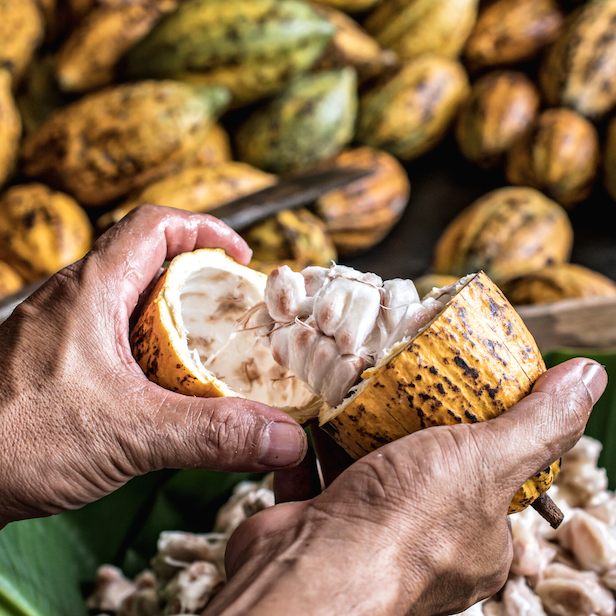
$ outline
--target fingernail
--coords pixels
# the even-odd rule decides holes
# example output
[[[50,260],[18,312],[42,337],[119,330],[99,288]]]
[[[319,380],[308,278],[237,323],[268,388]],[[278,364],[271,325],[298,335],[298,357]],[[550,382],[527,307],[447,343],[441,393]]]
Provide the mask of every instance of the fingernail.
[[[303,434],[300,427],[289,423],[277,422],[272,422],[266,428],[261,443],[259,454],[259,463],[269,466],[276,467],[282,467],[290,465],[299,461],[303,455],[305,448]]]
[[[593,405],[595,404],[604,391],[607,384],[607,374],[603,366],[597,363],[593,363],[587,365],[584,369],[582,379],[591,397]]]

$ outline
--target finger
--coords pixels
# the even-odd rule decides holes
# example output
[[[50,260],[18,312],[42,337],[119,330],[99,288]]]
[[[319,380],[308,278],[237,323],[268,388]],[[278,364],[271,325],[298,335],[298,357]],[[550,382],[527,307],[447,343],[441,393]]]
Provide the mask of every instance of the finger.
[[[276,472],[274,475],[274,491],[277,503],[306,500],[319,495],[322,489],[320,475],[318,470],[316,457],[313,450],[309,448],[302,462],[294,468]]]
[[[483,452],[483,463],[491,469],[491,475],[502,488],[515,492],[529,477],[546,468],[570,449],[582,435],[594,404],[602,394],[607,384],[607,375],[603,367],[595,361],[584,358],[575,358],[550,369],[538,379],[531,393],[496,419],[470,426],[474,433],[479,450]]]
[[[245,265],[251,260],[251,250],[242,238],[220,220],[206,214],[197,214],[166,207],[146,205],[135,209],[99,238],[88,257],[97,264],[99,280],[108,285],[118,285],[121,292],[132,309],[136,304],[140,295],[146,288],[164,262],[183,252],[191,251],[198,248],[215,247],[224,249],[232,258]]]
[[[327,487],[345,470],[351,465],[354,461],[333,439],[320,428],[316,426],[311,426],[310,430],[314,448],[320,464],[324,485]]]
[[[205,398],[189,397],[167,391],[146,380],[141,383],[142,393],[131,406],[132,412],[126,421],[132,424],[123,428],[134,440],[128,450],[129,461],[141,473],[162,468],[200,468],[239,472],[267,472],[297,465],[304,457],[308,447],[306,435],[300,425],[284,412],[260,403],[241,398]]]

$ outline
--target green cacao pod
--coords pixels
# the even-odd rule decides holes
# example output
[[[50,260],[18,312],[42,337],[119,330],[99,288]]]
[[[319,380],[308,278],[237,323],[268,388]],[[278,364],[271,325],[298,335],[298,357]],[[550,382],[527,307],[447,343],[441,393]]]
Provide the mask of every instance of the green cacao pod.
[[[478,0],[383,0],[364,21],[364,26],[384,47],[392,49],[403,59],[410,59],[425,53],[436,53],[443,56],[454,58],[459,55],[475,23],[477,16]]]
[[[466,43],[463,53],[465,63],[473,73],[487,68],[508,66],[531,59],[538,55],[543,48],[558,36],[564,20],[564,13],[557,0],[496,0],[480,7],[479,14],[475,25]]]
[[[403,64],[397,72],[384,78],[363,92],[360,97],[356,139],[360,144],[387,151],[402,160],[409,161],[422,155],[440,142],[450,127],[469,91],[469,83],[467,73],[459,61],[438,56],[426,54]]]
[[[300,170],[334,155],[353,138],[357,106],[357,89],[356,74],[352,67],[306,75],[297,79],[268,103],[252,112],[245,122],[240,125],[234,137],[237,159],[267,171],[282,173]]]
[[[329,20],[319,14],[307,3],[300,0],[195,0],[181,4],[178,10],[162,19],[152,31],[129,51],[126,60],[126,71],[129,76],[183,79],[203,84],[222,84],[231,91],[236,105],[252,102],[278,91],[294,77],[303,73],[319,59],[334,34],[335,27]]]
[[[173,81],[145,81],[132,84],[118,85],[92,93],[54,112],[38,130],[24,140],[22,150],[22,170],[27,177],[43,177],[75,197],[84,207],[106,204],[183,166],[196,152],[229,100],[227,89],[219,87],[204,88]]]
[[[594,125],[578,113],[566,108],[552,108],[542,112],[524,136],[515,142],[508,153],[506,164],[506,177],[509,183],[537,188],[568,209],[572,207],[589,196],[596,178],[600,159],[599,136]]]
[[[483,269],[496,284],[528,273],[550,264],[568,262],[571,253],[573,238],[573,230],[568,216],[564,208],[535,189],[528,187],[504,187],[492,191],[481,197],[458,214],[443,231],[434,250],[433,273],[459,276]]]
[[[491,71],[474,81],[469,98],[463,103],[456,120],[455,135],[458,146],[465,158],[486,168],[498,165],[516,139],[522,135],[536,117],[540,104],[539,92],[531,80],[522,71]]]
[[[592,120],[604,117],[616,105],[616,36],[614,36],[614,23],[616,19],[616,0],[594,0],[587,2],[572,13],[566,26],[542,59],[539,72],[539,81],[543,96],[549,106],[562,106],[569,107]]]

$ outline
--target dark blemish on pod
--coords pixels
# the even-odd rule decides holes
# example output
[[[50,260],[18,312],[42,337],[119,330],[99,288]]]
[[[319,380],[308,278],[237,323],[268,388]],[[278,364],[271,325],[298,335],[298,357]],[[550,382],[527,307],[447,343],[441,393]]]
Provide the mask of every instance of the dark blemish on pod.
[[[442,383],[440,382],[438,383],[437,383],[436,387],[440,394],[445,395],[446,393],[446,391]]]
[[[454,418],[454,420],[458,423],[462,423],[462,420],[458,414],[454,413],[451,409],[447,409],[447,413]]]
[[[470,367],[460,356],[456,356],[454,359],[455,364],[463,370],[465,374],[469,376],[474,379],[477,379],[479,375],[478,371],[474,368]]]
[[[469,411],[465,409],[464,413],[465,417],[472,423],[476,423],[479,421],[477,417]]]
[[[435,366],[430,366],[429,371],[434,375],[438,374],[438,372]]]

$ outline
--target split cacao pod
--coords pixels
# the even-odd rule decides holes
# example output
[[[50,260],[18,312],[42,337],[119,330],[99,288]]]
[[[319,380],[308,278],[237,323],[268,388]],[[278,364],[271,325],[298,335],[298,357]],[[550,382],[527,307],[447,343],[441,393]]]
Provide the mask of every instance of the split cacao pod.
[[[596,128],[592,123],[578,113],[566,108],[551,108],[542,112],[524,135],[514,143],[507,154],[505,170],[508,182],[514,185],[530,186],[540,190],[569,210],[590,195],[597,176],[600,159],[599,136]]]
[[[386,152],[364,146],[345,149],[333,159],[327,162],[324,166],[353,167],[373,170],[370,175],[350,183],[344,187],[327,193],[318,199],[315,204],[315,212],[323,220],[340,257],[356,256],[380,242],[400,219],[406,208],[410,194],[410,182],[405,169],[395,158]]]
[[[357,108],[357,83],[355,70],[349,67],[314,74],[304,75],[292,83],[269,102],[253,111],[234,133],[234,142],[237,159],[261,169],[275,173],[299,171],[334,155],[353,138]]]
[[[477,21],[464,47],[463,56],[465,64],[472,73],[488,68],[509,66],[535,58],[545,46],[554,41],[558,35],[565,19],[564,11],[556,0],[496,0],[480,7]]]
[[[406,62],[392,75],[388,75],[362,92],[360,96],[356,140],[360,144],[386,151],[404,161],[410,161],[429,151],[443,139],[453,122],[461,104],[469,93],[468,76],[460,61],[427,54]]]
[[[549,303],[566,299],[603,296],[616,296],[616,282],[600,273],[584,266],[572,263],[562,263],[562,264],[547,266],[518,278],[507,281],[500,288],[513,305],[529,305]]]
[[[592,120],[600,120],[616,105],[616,37],[614,33],[614,21],[616,17],[616,0],[593,0],[582,5],[572,13],[565,27],[543,57],[539,71],[539,82],[542,93],[548,105],[569,107]]]
[[[525,132],[537,115],[540,101],[539,92],[531,80],[523,73],[519,71],[504,70],[490,72],[477,79],[472,86],[469,97],[462,105],[457,117],[455,127],[455,136],[459,149],[465,158],[485,168],[493,167],[499,164],[516,139]]]
[[[141,187],[181,167],[194,156],[229,99],[227,90],[220,87],[197,87],[174,81],[152,81],[112,86],[92,93],[55,111],[38,131],[25,137],[22,148],[22,172],[29,177],[44,178],[73,196],[84,206],[102,205],[126,195],[130,190]]]
[[[6,190],[0,199],[0,260],[5,261],[27,282],[34,282],[55,272],[81,258],[91,247],[93,240],[92,226],[83,208],[70,196],[38,183],[15,185]]]
[[[273,94],[310,68],[320,57],[334,35],[335,27],[329,20],[318,14],[308,3],[298,0],[195,0],[181,4],[177,11],[163,18],[149,34],[132,48],[126,56],[125,73],[131,77],[148,78],[171,78],[203,84],[225,85],[231,92],[236,106],[250,103]]]
[[[567,262],[570,257],[573,240],[573,228],[564,208],[535,189],[528,187],[504,187],[489,192],[461,211],[447,226],[438,240],[435,248],[432,268],[434,273],[461,276],[473,271],[484,270],[496,284],[528,273],[550,264]]]

